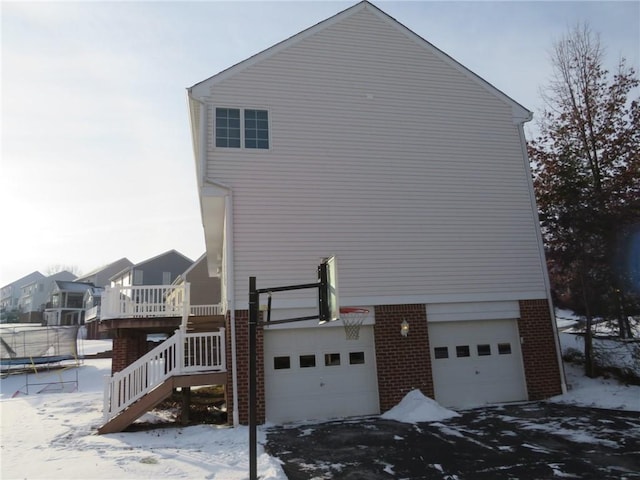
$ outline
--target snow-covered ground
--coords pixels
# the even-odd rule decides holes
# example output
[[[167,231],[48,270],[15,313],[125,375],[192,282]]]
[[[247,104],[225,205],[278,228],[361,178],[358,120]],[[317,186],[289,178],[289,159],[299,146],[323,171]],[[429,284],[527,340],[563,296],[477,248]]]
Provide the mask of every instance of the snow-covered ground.
[[[0,476],[3,480],[16,479],[114,479],[200,478],[232,480],[246,478],[248,470],[248,428],[242,427],[237,429],[210,425],[193,426],[185,428],[168,428],[97,436],[95,432],[102,422],[102,398],[103,378],[110,373],[111,359],[87,359],[80,367],[65,370],[30,375],[30,383],[42,383],[74,380],[78,371],[78,390],[68,393],[46,393],[25,395],[26,378],[24,374],[11,375],[0,380],[0,462]],[[276,480],[286,479],[278,461],[265,454],[259,445],[258,456],[258,473],[263,479]],[[154,414],[147,414],[144,421],[153,421]],[[86,341],[87,349],[100,350]],[[260,430],[259,439],[263,443],[266,435]]]
[[[205,425],[102,435],[94,434],[101,422],[103,377],[110,373],[110,359],[85,359],[80,367],[30,375],[30,384],[43,384],[29,389],[31,394],[25,395],[26,378],[24,374],[10,375],[0,380],[0,478],[5,479],[89,479],[200,478],[230,480],[248,478],[248,428],[233,428]],[[622,385],[613,380],[585,378],[579,368],[569,365],[567,369],[567,380],[571,389],[567,394],[555,397],[552,401],[606,408],[640,411],[640,387]],[[386,415],[390,418],[408,422],[440,420],[456,413],[447,410],[418,392],[413,392]],[[258,474],[265,480],[282,480],[287,479],[278,460],[266,454],[260,444],[258,451]],[[88,355],[110,348],[110,341],[79,341],[80,354]],[[60,380],[73,382],[78,373],[78,388],[66,393],[57,393],[46,387],[47,382],[55,386]],[[259,439],[263,444],[267,434],[259,430]],[[562,343],[565,348],[571,337],[563,336]],[[148,414],[143,420],[154,421],[154,414]],[[39,389],[44,389],[44,393],[34,393]]]

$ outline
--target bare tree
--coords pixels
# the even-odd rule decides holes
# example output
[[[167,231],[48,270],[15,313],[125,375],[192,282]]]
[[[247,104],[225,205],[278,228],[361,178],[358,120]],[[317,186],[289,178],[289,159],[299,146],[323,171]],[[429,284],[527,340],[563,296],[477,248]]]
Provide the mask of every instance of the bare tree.
[[[616,73],[612,75],[603,67],[604,53],[599,37],[585,24],[577,26],[553,46],[551,58],[554,75],[543,94],[546,109],[540,122],[540,136],[528,144],[534,172],[534,180],[553,287],[557,301],[583,313],[587,319],[585,352],[587,375],[593,375],[591,344],[591,325],[593,317],[617,318],[621,337],[630,334],[628,318],[619,305],[637,305],[637,293],[630,290],[624,280],[624,273],[616,264],[618,244],[640,219],[640,110],[638,99],[629,100],[629,96],[639,83],[634,70],[627,67],[624,59],[620,60]]]
[[[80,273],[79,267],[76,265],[53,264],[48,266],[45,272],[47,276],[50,276],[61,272],[66,271],[71,273],[77,277]]]

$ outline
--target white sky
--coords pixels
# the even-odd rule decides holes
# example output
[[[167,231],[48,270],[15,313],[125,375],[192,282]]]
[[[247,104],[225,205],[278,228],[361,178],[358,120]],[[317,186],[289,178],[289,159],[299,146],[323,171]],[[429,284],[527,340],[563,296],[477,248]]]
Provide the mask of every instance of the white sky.
[[[195,260],[204,249],[186,102],[186,88],[352,5],[357,2],[306,1],[290,2],[44,2],[1,2],[2,39],[2,155],[0,177],[1,232],[0,237],[0,287],[37,269],[46,274],[51,265],[72,265],[82,274],[125,256],[136,263],[173,248]],[[377,6],[532,111],[540,112],[539,88],[550,78],[548,55],[553,42],[579,21],[587,21],[607,48],[609,68],[623,55],[637,70],[640,63],[640,2],[478,2],[374,1]]]

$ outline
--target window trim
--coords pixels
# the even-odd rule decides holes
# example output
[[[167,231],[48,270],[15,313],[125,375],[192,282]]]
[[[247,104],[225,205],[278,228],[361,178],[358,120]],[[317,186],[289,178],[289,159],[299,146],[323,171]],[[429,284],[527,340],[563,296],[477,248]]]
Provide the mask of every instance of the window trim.
[[[213,108],[213,122],[213,146],[214,150],[234,151],[253,152],[264,152],[271,151],[272,147],[272,118],[271,109],[266,107],[245,106],[215,105]],[[240,147],[217,146],[217,109],[235,109],[240,111]],[[263,111],[267,112],[267,136],[268,148],[260,148],[256,147],[246,148],[245,112],[248,110],[255,111]]]

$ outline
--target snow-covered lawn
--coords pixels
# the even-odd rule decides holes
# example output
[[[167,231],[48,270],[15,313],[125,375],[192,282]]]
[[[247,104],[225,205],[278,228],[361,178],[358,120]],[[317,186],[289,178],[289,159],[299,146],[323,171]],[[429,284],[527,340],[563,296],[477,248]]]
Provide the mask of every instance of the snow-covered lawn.
[[[78,372],[78,389],[69,393],[23,393],[26,382],[24,374],[9,376],[0,380],[0,476],[3,480],[16,479],[113,479],[200,478],[230,480],[248,478],[248,428],[230,428],[207,425],[112,434],[99,436],[95,432],[102,420],[102,399],[103,377],[110,372],[110,359],[87,359],[79,368],[55,372],[32,374],[30,383],[56,382],[61,379],[74,381]],[[622,385],[613,380],[585,378],[577,367],[569,365],[567,369],[568,384],[572,389],[565,395],[555,397],[552,401],[598,407],[640,411],[640,387]],[[426,421],[443,418],[448,414],[440,405],[416,393],[387,415],[399,421]],[[258,473],[263,479],[286,480],[278,460],[267,455],[260,444],[258,451]],[[109,342],[82,341],[81,348],[86,355],[108,348]],[[259,430],[259,439],[263,444],[267,434]],[[153,422],[154,416],[148,413],[144,420]]]
[[[15,394],[25,388],[25,375],[12,375],[0,381],[0,462],[0,476],[3,480],[16,479],[141,479],[173,478],[245,479],[248,471],[248,430],[245,426],[238,429],[206,425],[101,435],[95,433],[102,420],[102,395],[103,377],[110,373],[111,359],[91,359],[78,368],[79,378],[79,390],[69,393]],[[259,445],[258,456],[258,473],[263,479],[278,480],[286,479],[278,461],[268,456]],[[75,380],[75,371],[71,369],[65,371],[38,374],[31,382],[57,382],[62,376],[64,380]],[[265,433],[259,432],[259,440],[264,443]],[[148,414],[144,420],[153,421],[153,414]]]

